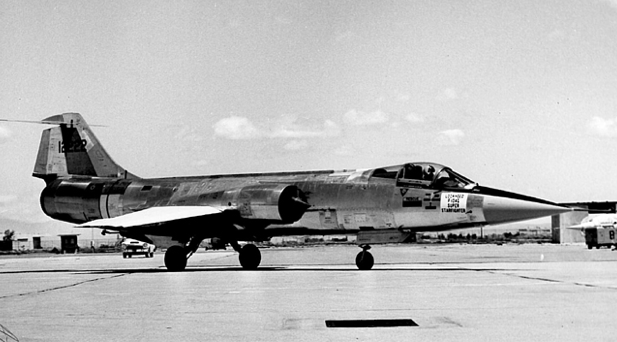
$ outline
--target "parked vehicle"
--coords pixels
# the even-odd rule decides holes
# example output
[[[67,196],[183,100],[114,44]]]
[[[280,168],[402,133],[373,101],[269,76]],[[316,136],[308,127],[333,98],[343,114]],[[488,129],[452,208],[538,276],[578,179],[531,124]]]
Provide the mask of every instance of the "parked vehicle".
[[[132,255],[141,254],[145,255],[146,258],[153,257],[156,249],[154,245],[134,239],[127,238],[122,242],[123,254],[123,258],[131,258]]]
[[[614,248],[616,244],[616,236],[617,230],[614,228],[591,228],[585,230],[585,238],[588,249],[592,249],[594,247],[598,248],[605,246]]]

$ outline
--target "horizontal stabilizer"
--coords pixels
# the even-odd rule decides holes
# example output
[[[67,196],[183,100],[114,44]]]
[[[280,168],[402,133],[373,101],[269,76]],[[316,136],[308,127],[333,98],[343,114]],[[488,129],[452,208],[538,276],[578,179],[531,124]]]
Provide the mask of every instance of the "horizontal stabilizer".
[[[52,118],[54,117],[50,117],[50,118],[43,120],[38,121],[28,120],[22,120],[4,119],[0,119],[0,122],[4,122],[25,123],[38,124],[49,125],[58,125],[65,122],[57,120],[47,120]],[[108,126],[102,125],[91,124],[88,126],[95,127],[106,127]]]
[[[149,225],[210,215],[219,214],[225,209],[208,206],[166,206],[164,207],[154,207],[112,218],[94,220],[77,226],[77,228],[98,228],[117,229],[144,226]]]

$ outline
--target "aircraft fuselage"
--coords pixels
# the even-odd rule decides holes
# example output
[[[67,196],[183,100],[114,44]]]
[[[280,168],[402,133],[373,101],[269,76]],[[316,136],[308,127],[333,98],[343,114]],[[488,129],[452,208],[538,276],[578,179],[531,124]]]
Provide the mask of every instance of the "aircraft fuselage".
[[[503,192],[486,194],[483,188],[467,182],[449,186],[437,186],[432,182],[407,179],[393,166],[389,174],[380,175],[378,169],[366,170],[301,172],[225,175],[178,178],[130,179],[79,177],[58,178],[47,186],[41,196],[42,207],[46,214],[56,219],[77,223],[89,222],[96,219],[117,217],[152,207],[171,206],[208,206],[234,209],[238,214],[236,221],[245,240],[261,240],[272,236],[310,234],[360,234],[369,237],[377,232],[392,231],[394,235],[380,236],[384,241],[369,238],[369,242],[401,242],[405,237],[401,232],[445,230],[521,220],[521,216],[537,217],[543,209],[552,209],[550,202],[539,200],[531,203],[528,198],[504,197]],[[198,227],[200,221],[194,219],[193,226],[175,227],[167,225],[159,230],[149,229],[146,235],[179,236],[175,240],[181,240],[182,231],[201,230],[203,238],[221,236],[221,227]],[[518,211],[514,217],[507,217],[508,204],[532,203],[534,207]],[[505,211],[500,219],[492,214],[497,210]],[[299,198],[308,205],[294,202],[294,198]]]

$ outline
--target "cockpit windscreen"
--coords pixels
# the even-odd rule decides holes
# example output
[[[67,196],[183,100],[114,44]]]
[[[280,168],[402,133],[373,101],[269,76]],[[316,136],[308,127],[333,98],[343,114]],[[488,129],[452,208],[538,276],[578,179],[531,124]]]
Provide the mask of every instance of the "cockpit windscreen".
[[[402,186],[415,186],[440,189],[447,188],[458,188],[471,189],[477,184],[469,179],[457,173],[448,167],[439,164],[431,163],[408,163],[401,166],[378,169],[374,170],[371,177],[386,178],[396,178],[398,184]]]

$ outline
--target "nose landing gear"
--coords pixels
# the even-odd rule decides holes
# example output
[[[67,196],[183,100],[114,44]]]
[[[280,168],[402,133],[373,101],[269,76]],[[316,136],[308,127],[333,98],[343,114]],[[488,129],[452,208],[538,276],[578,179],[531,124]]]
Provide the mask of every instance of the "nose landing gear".
[[[361,245],[362,250],[356,257],[356,264],[359,270],[369,270],[373,267],[374,263],[374,259],[371,253],[367,251],[371,248],[369,245]]]
[[[239,259],[241,266],[245,269],[252,270],[257,269],[260,263],[261,259],[261,255],[259,250],[254,244],[248,244],[243,246],[239,252]]]

